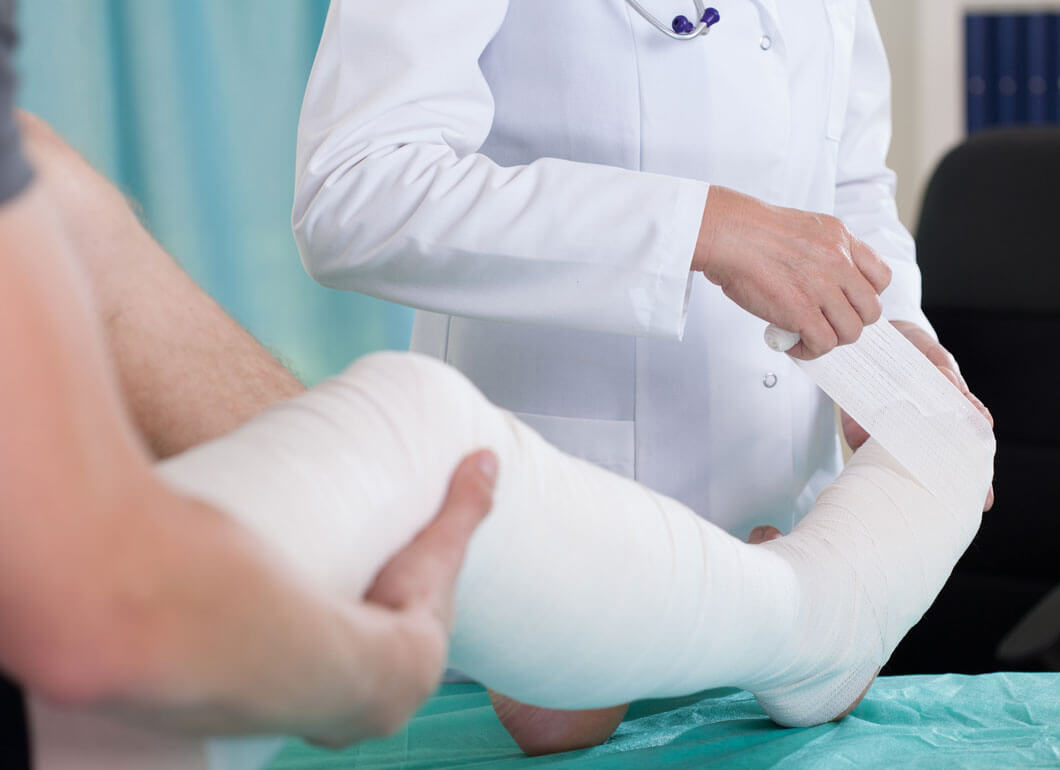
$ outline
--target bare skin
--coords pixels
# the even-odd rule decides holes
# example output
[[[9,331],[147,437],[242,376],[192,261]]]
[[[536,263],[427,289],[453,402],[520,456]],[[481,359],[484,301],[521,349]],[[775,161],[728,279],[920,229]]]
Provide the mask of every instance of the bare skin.
[[[528,705],[489,690],[489,696],[497,717],[522,751],[530,756],[538,756],[582,749],[602,744],[612,735],[625,716],[629,704],[595,710],[570,711],[547,709]]]
[[[722,288],[727,297],[758,317],[801,335],[801,341],[788,353],[797,358],[811,359],[823,355],[836,346],[857,341],[863,327],[878,320],[883,310],[879,295],[891,281],[891,270],[873,249],[850,233],[839,219],[826,215],[769,205],[753,197],[721,186],[710,188],[691,268]]]
[[[228,432],[270,406],[305,390],[296,378],[213,301],[148,234],[123,196],[41,120],[23,112],[18,116],[25,148],[36,170],[36,183],[48,200],[70,243],[76,244],[75,256],[88,283],[126,406],[155,457],[164,458]]]

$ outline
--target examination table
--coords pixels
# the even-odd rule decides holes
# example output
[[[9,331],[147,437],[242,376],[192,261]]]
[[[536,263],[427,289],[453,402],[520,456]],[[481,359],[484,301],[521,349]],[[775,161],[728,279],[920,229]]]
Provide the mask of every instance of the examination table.
[[[879,678],[861,705],[844,721],[806,729],[781,729],[770,723],[749,693],[728,689],[675,699],[633,703],[626,719],[607,744],[591,749],[538,758],[524,757],[496,718],[483,688],[472,684],[445,684],[406,727],[390,738],[368,742],[337,754],[291,742],[274,761],[269,770],[344,770],[348,768],[550,767],[611,768],[887,768],[1060,768],[1060,673],[998,673],[978,676],[944,675]]]

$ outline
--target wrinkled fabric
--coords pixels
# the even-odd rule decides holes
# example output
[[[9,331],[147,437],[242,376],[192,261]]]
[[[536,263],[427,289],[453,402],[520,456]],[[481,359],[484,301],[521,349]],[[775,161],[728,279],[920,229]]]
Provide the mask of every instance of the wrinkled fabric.
[[[1002,673],[976,676],[948,675],[880,678],[858,708],[842,722],[801,729],[783,729],[771,724],[749,693],[731,690],[714,691],[684,698],[635,703],[611,740],[603,746],[549,757],[529,758],[520,752],[493,713],[484,689],[472,684],[445,684],[406,727],[393,736],[334,754],[291,742],[271,766],[269,770],[334,770],[356,768],[532,767],[536,766],[594,768],[779,768],[793,770],[811,768],[956,768],[971,770],[981,768],[1060,767],[1060,674]]]

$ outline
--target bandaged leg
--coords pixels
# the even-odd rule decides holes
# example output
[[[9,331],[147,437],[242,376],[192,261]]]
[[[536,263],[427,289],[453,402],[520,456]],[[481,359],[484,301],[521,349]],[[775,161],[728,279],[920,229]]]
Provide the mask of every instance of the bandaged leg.
[[[346,374],[254,421],[230,436],[162,465],[162,471],[177,487],[226,509],[275,546],[292,568],[360,597],[382,565],[430,519],[442,501],[452,469],[471,450],[488,446],[499,454],[501,471],[493,511],[473,539],[459,585],[457,621],[452,640],[452,663],[497,691],[536,705],[566,708],[600,707],[644,697],[682,694],[717,685],[739,685],[758,693],[786,724],[827,720],[849,705],[933,598],[979,525],[979,508],[955,511],[934,498],[870,441],[792,536],[765,546],[747,546],[673,501],[558,451],[508,414],[492,406],[457,372],[433,360],[406,354],[380,354],[360,360]],[[832,711],[812,682],[850,678],[856,692]]]
[[[781,725],[815,724],[838,716],[863,691],[904,634],[928,607],[979,525],[980,509],[966,504],[958,511],[933,497],[871,440],[791,536],[766,545],[747,546],[668,498],[558,451],[508,414],[491,406],[461,375],[436,361],[406,354],[379,354],[362,359],[340,377],[272,410],[228,436],[166,463],[159,469],[177,488],[226,510],[271,544],[292,569],[354,598],[363,595],[376,573],[436,512],[458,460],[472,450],[489,446],[499,455],[501,469],[493,511],[473,538],[459,585],[450,661],[479,681],[522,702],[556,708],[591,708],[727,685],[749,688]]]

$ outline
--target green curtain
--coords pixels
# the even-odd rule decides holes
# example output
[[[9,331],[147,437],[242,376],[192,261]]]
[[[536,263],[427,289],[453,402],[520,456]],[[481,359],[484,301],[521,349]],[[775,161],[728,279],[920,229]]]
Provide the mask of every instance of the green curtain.
[[[411,310],[358,295],[331,291],[315,285],[302,271],[290,229],[296,127],[301,100],[327,9],[324,0],[20,0],[20,104],[45,118],[140,205],[151,231],[211,295],[310,384],[341,369],[355,357],[378,348],[406,349],[411,326]]]

